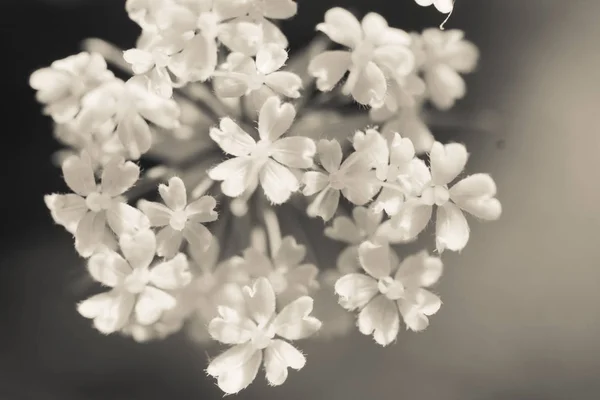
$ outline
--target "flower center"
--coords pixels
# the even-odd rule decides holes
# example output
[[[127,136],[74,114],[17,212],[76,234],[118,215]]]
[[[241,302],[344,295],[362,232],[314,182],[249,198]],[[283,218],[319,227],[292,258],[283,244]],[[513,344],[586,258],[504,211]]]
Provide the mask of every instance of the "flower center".
[[[261,164],[266,162],[271,155],[271,142],[267,140],[260,140],[256,145],[251,153],[252,157],[256,159]]]
[[[404,292],[404,288],[402,284],[391,277],[390,276],[379,279],[378,284],[378,288],[380,292],[390,300],[396,300],[402,297]]]
[[[446,186],[432,186],[425,189],[424,190],[421,196],[422,201],[427,205],[436,205],[441,206],[448,202],[450,197],[448,189]]]
[[[188,218],[187,214],[185,210],[177,210],[172,213],[170,218],[169,223],[171,227],[172,228],[177,231],[180,231],[184,229]]]
[[[275,329],[270,321],[264,325],[258,326],[254,332],[251,341],[253,346],[257,349],[263,349],[267,347],[271,342],[275,335]]]
[[[88,209],[94,212],[97,212],[108,209],[110,206],[112,198],[108,195],[103,193],[96,192],[92,192],[86,197],[85,202]]]
[[[127,291],[133,294],[137,294],[143,291],[147,285],[150,279],[150,271],[146,268],[135,268],[130,275],[126,277],[124,284]]]
[[[337,171],[332,173],[329,175],[329,184],[331,188],[338,190],[342,190],[346,186],[345,184],[344,175],[341,171]]]
[[[248,89],[251,91],[257,90],[261,88],[262,87],[264,83],[265,75],[259,72],[255,73],[257,74],[248,75],[247,80]]]
[[[367,65],[367,63],[371,61],[374,55],[375,47],[368,40],[364,40],[355,48],[351,55],[353,64],[358,67],[363,67]]]

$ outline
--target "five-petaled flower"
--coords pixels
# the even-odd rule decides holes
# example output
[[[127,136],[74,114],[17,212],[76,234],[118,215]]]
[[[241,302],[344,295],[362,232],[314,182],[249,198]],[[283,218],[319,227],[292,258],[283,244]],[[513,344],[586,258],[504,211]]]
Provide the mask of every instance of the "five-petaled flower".
[[[429,256],[425,251],[406,258],[399,266],[392,265],[389,246],[366,241],[361,244],[358,251],[360,263],[366,274],[357,272],[342,276],[335,284],[335,291],[340,297],[340,304],[350,311],[359,310],[357,324],[361,334],[372,335],[378,344],[386,346],[396,339],[400,325],[399,313],[408,329],[419,332],[428,326],[428,316],[435,314],[442,305],[439,297],[426,289],[437,282],[442,272],[442,261],[438,258]],[[395,276],[390,276],[396,267]]]
[[[212,337],[220,342],[234,346],[212,360],[207,369],[208,374],[218,378],[218,385],[226,394],[236,393],[248,386],[256,377],[260,365],[264,362],[266,377],[269,383],[274,386],[284,383],[288,375],[288,368],[299,370],[305,365],[306,359],[302,353],[285,340],[303,339],[311,336],[321,328],[321,322],[310,315],[313,307],[313,298],[306,296],[300,297],[276,313],[276,297],[270,282],[265,278],[258,278],[253,285],[244,287],[245,311],[224,307],[219,308],[220,316],[213,319],[209,325],[209,331]]]
[[[265,194],[270,201],[275,204],[281,204],[288,200],[292,193],[298,190],[300,183],[295,173],[298,169],[310,168],[313,164],[313,157],[316,150],[314,142],[310,138],[296,136],[280,138],[291,126],[296,114],[294,107],[288,103],[281,104],[280,100],[276,97],[270,97],[260,109],[258,124],[259,141],[257,142],[230,118],[222,118],[219,128],[212,128],[209,135],[223,150],[234,157],[221,163],[209,171],[209,175],[213,180],[223,181],[221,187],[224,194],[231,197],[236,197],[248,190],[254,190],[260,181]]]
[[[81,315],[94,321],[94,326],[103,333],[108,334],[124,328],[133,314],[135,324],[150,325],[158,321],[164,312],[175,307],[177,299],[169,292],[179,290],[190,282],[191,276],[188,270],[188,260],[182,252],[169,261],[160,262],[152,267],[150,265],[155,256],[156,240],[154,233],[148,229],[131,235],[122,235],[119,241],[120,248],[124,257],[112,250],[107,250],[96,253],[88,260],[88,269],[93,278],[104,285],[112,288],[112,290],[92,296],[79,304],[78,310]]]

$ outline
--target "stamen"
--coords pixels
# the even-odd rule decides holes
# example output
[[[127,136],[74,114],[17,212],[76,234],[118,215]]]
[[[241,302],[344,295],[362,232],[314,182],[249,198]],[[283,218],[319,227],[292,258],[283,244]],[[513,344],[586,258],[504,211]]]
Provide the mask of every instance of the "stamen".
[[[447,23],[451,16],[454,10],[454,0],[453,2],[453,6],[450,12],[446,17],[444,21],[440,24],[440,30],[445,30],[445,24]]]

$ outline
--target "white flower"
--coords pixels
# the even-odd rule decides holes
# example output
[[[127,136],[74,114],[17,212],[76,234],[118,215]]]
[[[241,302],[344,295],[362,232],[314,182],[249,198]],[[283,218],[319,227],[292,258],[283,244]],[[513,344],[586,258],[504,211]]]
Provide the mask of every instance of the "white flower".
[[[114,289],[94,296],[79,304],[78,311],[85,317],[94,320],[94,326],[103,333],[108,334],[123,329],[133,312],[137,324],[150,325],[159,320],[164,311],[174,308],[176,304],[175,297],[167,292],[180,289],[190,282],[191,276],[189,272],[187,259],[184,254],[179,254],[171,260],[149,267],[155,255],[156,241],[154,233],[148,229],[131,235],[123,235],[119,242],[124,258],[116,252],[108,250],[94,254],[88,261],[88,270],[95,280]]]
[[[365,241],[371,241],[383,244],[389,242],[385,236],[380,234],[380,228],[383,218],[383,213],[378,213],[370,209],[363,207],[354,207],[352,214],[352,218],[345,216],[339,216],[335,218],[330,226],[325,228],[324,232],[326,236],[332,239],[349,244],[346,248],[341,251],[337,259],[337,269],[344,273],[356,272],[360,267],[358,259],[358,246]]]
[[[211,242],[212,234],[203,224],[217,220],[218,215],[215,210],[216,200],[211,196],[203,196],[188,204],[186,187],[180,177],[172,177],[167,185],[159,184],[159,192],[166,206],[160,203],[141,200],[138,206],[147,216],[152,227],[162,227],[157,236],[157,254],[170,259],[179,251],[183,238],[194,248],[207,249]]]
[[[221,74],[214,79],[214,88],[218,96],[223,98],[238,97],[245,95],[250,95],[257,110],[261,108],[265,100],[274,95],[281,95],[297,99],[300,95],[299,90],[302,84],[301,78],[296,74],[285,71],[277,71],[284,66],[288,56],[284,49],[275,44],[268,44],[260,48],[256,56],[256,60],[241,53],[233,53],[229,54],[227,61],[219,72]]]
[[[404,109],[409,108],[416,108],[419,101],[424,95],[426,91],[425,82],[415,72],[404,76],[398,76],[388,81],[388,89],[382,106],[370,109],[370,117],[375,121],[385,121],[392,118]]]
[[[301,296],[309,294],[311,289],[318,287],[318,283],[316,279],[319,271],[315,265],[307,263],[302,263],[306,254],[306,249],[304,245],[299,245],[291,235],[283,238],[279,247],[276,251],[272,259],[257,249],[252,247],[245,250],[243,254],[243,263],[241,267],[253,278],[264,277],[268,279],[278,297],[279,305],[285,305]]]
[[[430,153],[430,171],[420,197],[409,199],[399,213],[392,218],[392,226],[403,233],[406,239],[416,237],[426,226],[432,215],[433,205],[437,205],[436,224],[436,247],[439,252],[448,249],[452,251],[461,251],[467,243],[469,238],[469,228],[463,210],[481,219],[488,220],[498,219],[501,213],[501,203],[495,198],[496,192],[496,185],[490,176],[486,174],[477,174],[466,177],[450,188],[448,186],[463,170],[468,158],[468,154],[464,145],[456,143],[443,145],[435,141]]]
[[[102,83],[113,79],[113,73],[107,70],[107,64],[100,54],[83,52],[52,63],[50,67],[40,69],[31,74],[29,82],[31,87],[37,91],[36,98],[39,102],[45,105],[44,112],[49,115],[58,123],[64,123],[73,119],[80,110],[80,101],[82,96]]]
[[[174,129],[180,126],[179,122],[180,110],[177,104],[172,100],[163,98],[148,91],[141,76],[132,78],[127,83],[117,80],[101,86],[87,94],[82,100],[82,110],[78,117],[77,122],[80,129],[91,131],[111,122],[116,128],[116,133],[130,158],[137,159],[151,148],[152,140],[151,130],[147,121],[166,129]]]
[[[443,31],[435,28],[425,29],[420,38],[416,38],[424,53],[424,63],[422,67],[424,79],[427,87],[428,97],[437,108],[444,110],[453,106],[456,100],[464,97],[466,90],[466,85],[459,73],[469,73],[473,71],[478,61],[478,49],[472,44],[464,39],[464,33],[459,30],[451,30]]]
[[[435,314],[441,306],[441,302],[437,296],[423,288],[432,285],[438,280],[442,270],[442,264],[439,258],[429,257],[425,254],[410,257],[403,261],[393,277],[391,275],[394,266],[390,262],[390,246],[375,244],[368,241],[361,244],[358,251],[360,263],[367,274],[355,273],[344,275],[335,283],[335,291],[340,297],[340,305],[349,310],[359,310],[357,322],[360,332],[366,335],[372,335],[378,344],[385,346],[395,340],[399,331],[399,314],[401,314],[408,328],[417,331],[425,329],[428,322],[427,316]]]
[[[259,113],[258,130],[261,139],[257,142],[229,118],[221,119],[220,127],[211,129],[210,136],[221,148],[225,152],[235,157],[221,163],[209,171],[210,178],[214,180],[223,181],[221,187],[224,194],[231,197],[239,196],[259,181],[268,199],[275,204],[281,204],[288,200],[292,193],[299,189],[299,181],[293,171],[299,169],[311,167],[313,163],[312,159],[316,151],[314,142],[310,139],[305,137],[292,137],[280,138],[291,126],[296,114],[294,107],[288,103],[281,104],[277,97],[271,97],[264,104]]]
[[[264,363],[267,381],[274,386],[284,383],[288,375],[288,368],[299,370],[305,365],[306,360],[303,354],[285,340],[296,340],[309,337],[319,330],[322,322],[310,316],[313,306],[313,299],[307,296],[301,297],[286,306],[277,315],[275,294],[267,278],[258,278],[252,287],[246,287],[244,291],[248,312],[243,313],[224,307],[219,308],[220,316],[212,320],[209,326],[209,332],[214,339],[226,344],[232,344],[231,348],[212,360],[207,369],[208,374],[218,379],[218,386],[227,394],[236,393],[245,388],[255,379],[260,365]]]
[[[314,217],[319,216],[326,221],[332,218],[338,207],[340,192],[350,201],[357,205],[364,205],[374,196],[379,188],[375,176],[375,171],[371,169],[368,158],[358,152],[351,154],[342,164],[342,152],[340,144],[335,140],[322,139],[318,143],[317,148],[320,162],[324,171],[308,171],[303,176],[303,193],[306,197],[319,193],[307,209],[308,215]]]
[[[336,42],[349,48],[349,51],[340,50],[324,52],[313,59],[309,66],[309,73],[317,79],[316,85],[320,91],[331,91],[349,70],[350,74],[343,88],[344,94],[351,94],[356,101],[362,104],[378,107],[383,105],[387,90],[386,78],[394,77],[398,74],[402,76],[407,74],[414,68],[414,57],[408,46],[411,40],[407,33],[398,29],[390,28],[383,17],[375,13],[368,13],[360,23],[351,13],[344,9],[336,7],[327,11],[325,15],[325,22],[317,25],[317,29],[323,32]]]
[[[414,0],[418,5],[426,7],[429,6],[434,5],[437,10],[442,13],[445,14],[452,12],[454,4],[454,0]]]
[[[429,153],[435,140],[433,135],[423,120],[420,114],[421,107],[417,106],[414,107],[407,107],[398,111],[392,119],[387,121],[382,128],[382,135],[387,136],[392,135],[397,132],[402,132],[403,137],[410,139],[414,147],[417,154]]]
[[[81,256],[88,257],[106,242],[106,224],[118,235],[148,228],[150,223],[144,214],[124,202],[121,195],[134,185],[139,177],[139,168],[136,164],[116,158],[107,164],[102,172],[101,183],[97,184],[89,157],[85,152],[80,156],[71,156],[63,163],[62,168],[64,178],[67,184],[75,193],[63,195],[55,194],[45,196],[45,201],[52,214],[54,220],[75,235],[75,246]]]

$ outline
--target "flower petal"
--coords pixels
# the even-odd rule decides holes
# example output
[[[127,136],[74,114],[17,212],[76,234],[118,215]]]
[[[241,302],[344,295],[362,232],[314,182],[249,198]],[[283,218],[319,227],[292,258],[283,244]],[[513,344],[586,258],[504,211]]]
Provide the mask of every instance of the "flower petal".
[[[309,316],[313,309],[313,299],[307,296],[303,296],[295,300],[284,307],[276,317],[273,322],[277,335],[289,340],[297,340],[309,337],[319,330],[322,324],[318,319]]]
[[[96,213],[90,211],[85,214],[78,224],[75,234],[75,248],[82,257],[90,257],[103,242],[103,237],[105,232],[106,218],[106,214],[103,212]]]
[[[159,320],[164,311],[172,309],[176,306],[176,299],[171,295],[159,289],[147,285],[142,292],[138,296],[134,309],[137,322],[143,325],[151,325]]]
[[[273,96],[266,101],[260,110],[259,115],[258,128],[261,140],[269,140],[273,142],[286,132],[288,131],[292,124],[296,115],[295,107],[289,103],[282,103],[278,97]]]
[[[436,283],[441,276],[443,269],[443,264],[440,258],[431,256],[426,251],[422,251],[408,257],[402,261],[395,276],[395,279],[401,282],[406,288],[423,287],[428,287]]]
[[[304,355],[293,346],[285,341],[279,339],[275,339],[271,343],[265,350],[265,358],[264,362],[267,380],[271,385],[276,386],[283,384],[287,378],[288,374],[287,368],[290,367],[297,370],[302,369],[306,362]]]
[[[248,286],[244,287],[244,293],[249,314],[258,325],[266,323],[270,320],[275,313],[275,294],[270,282],[265,277],[259,277],[254,283],[252,287]]]
[[[236,157],[225,161],[212,168],[209,172],[209,177],[214,180],[224,181],[221,186],[224,194],[230,197],[236,197],[242,194],[246,189],[250,187],[251,182],[252,164],[252,159],[245,157]]]
[[[368,335],[372,334],[376,342],[382,346],[386,346],[395,340],[399,331],[399,313],[395,302],[380,294],[368,304],[365,307],[359,314],[357,324],[361,333]]]
[[[244,364],[236,368],[228,368],[227,371],[218,376],[218,387],[227,394],[234,394],[247,387],[256,377],[259,368],[263,359],[263,352],[255,350]]]
[[[261,185],[267,198],[274,204],[281,204],[287,201],[291,195],[299,189],[299,182],[295,175],[290,170],[290,169],[270,159],[262,168],[259,175]]]
[[[409,241],[417,237],[425,228],[431,219],[432,211],[432,207],[421,203],[418,199],[409,199],[404,204],[399,213],[392,217],[392,228],[397,229],[397,239]]]
[[[102,192],[113,197],[123,194],[127,190],[132,187],[139,178],[140,172],[139,166],[130,161],[126,162],[119,158],[114,158],[105,165],[102,175]]]
[[[356,80],[354,84],[348,87],[353,97],[358,103],[375,107],[379,106],[383,103],[387,90],[387,84],[385,76],[381,69],[373,62],[368,62],[364,68],[358,71],[353,71],[356,75]],[[348,82],[351,82],[350,77]]]
[[[470,231],[467,221],[463,213],[455,204],[449,202],[438,208],[436,220],[436,248],[440,253],[447,249],[453,251],[461,251],[466,245],[469,239]]]
[[[360,263],[364,270],[375,279],[380,279],[389,276],[391,271],[390,260],[390,249],[387,244],[383,245],[374,243],[370,241],[366,241],[359,245],[358,252]]]
[[[338,256],[336,266],[337,270],[344,274],[356,273],[361,270],[361,265],[359,260],[358,249],[358,245],[353,245],[345,248]]]
[[[226,153],[236,156],[244,156],[249,154],[255,147],[256,143],[252,137],[238,126],[234,121],[229,118],[223,118],[220,122],[220,129],[212,128],[209,133],[212,140],[214,140],[221,148]]]
[[[175,254],[179,252],[183,239],[183,232],[173,229],[171,226],[167,225],[158,232],[156,236],[156,252],[158,256],[168,258],[172,258]]]
[[[329,221],[335,214],[339,205],[340,191],[331,187],[327,187],[319,193],[307,208],[307,214],[311,217],[321,217],[325,221]]]
[[[125,203],[114,201],[107,211],[107,219],[109,227],[119,236],[120,236],[126,233],[133,233],[142,230],[150,229],[150,222],[146,216],[139,210]]]
[[[335,286],[335,291],[340,297],[340,305],[350,311],[357,309],[361,309],[379,293],[377,281],[371,277],[360,273],[352,273],[343,276],[336,281]]]
[[[273,43],[262,46],[258,51],[256,57],[256,67],[259,72],[265,75],[271,74],[284,66],[288,58],[288,54],[285,49]]]
[[[351,65],[351,53],[347,51],[338,51],[326,51],[314,57],[311,61],[308,67],[309,74],[316,79],[316,85],[319,91],[329,91],[333,89],[343,77],[349,69]]]
[[[142,199],[138,202],[137,206],[148,218],[151,226],[156,227],[160,227],[168,225],[172,214],[172,210],[160,203],[156,202],[152,202]]]
[[[287,97],[293,98],[297,98],[301,97],[300,90],[302,87],[302,79],[297,74],[287,71],[276,71],[265,76],[264,81],[266,85],[274,91]]]
[[[495,220],[499,218],[502,210],[500,202],[493,197],[496,195],[496,185],[492,178],[487,174],[480,173],[469,176],[461,180],[450,189],[450,199],[462,209],[479,218],[487,220]]]
[[[330,9],[325,13],[324,22],[317,25],[316,29],[326,34],[329,38],[335,42],[346,46],[352,48],[356,47],[362,39],[362,30],[359,22],[354,15],[345,9],[339,7],[335,7]]]
[[[58,195],[60,194],[53,194],[44,196],[44,200],[55,222],[65,227],[70,233],[74,234],[80,221],[88,211],[88,209],[84,199],[80,196],[76,194]]]
[[[110,334],[121,330],[126,324],[131,314],[136,297],[128,293],[116,290],[99,294],[89,298],[78,305],[77,309],[80,314],[86,318],[93,319],[95,328],[104,334]]]
[[[62,170],[65,181],[72,190],[79,195],[84,197],[97,190],[97,187],[92,166],[91,161],[86,152],[81,157],[74,155],[67,158],[62,165]]]
[[[310,168],[313,164],[313,158],[316,152],[316,147],[314,141],[309,138],[297,136],[292,136],[277,140],[271,145],[272,157],[281,164],[294,168]]]
[[[183,234],[188,243],[193,247],[207,248],[211,244],[212,236],[211,232],[203,225],[199,223],[192,222],[188,222],[183,230]]]
[[[92,255],[88,262],[87,266],[91,276],[97,281],[107,286],[112,287],[117,286],[125,280],[126,276],[130,274],[132,269],[128,263],[118,254],[113,251],[104,251]]]
[[[308,171],[303,174],[302,178],[302,182],[304,186],[303,191],[304,196],[310,196],[316,193],[321,191],[328,185],[329,181],[328,176],[321,172],[315,171]]]
[[[217,204],[215,198],[211,196],[205,195],[196,200],[189,204],[186,208],[186,212],[188,215],[189,220],[198,223],[205,223],[214,221],[218,218],[218,214],[214,210]]]
[[[144,268],[148,267],[154,258],[156,247],[156,238],[153,232],[149,229],[130,234],[125,234],[120,237],[119,244],[122,252],[132,268]]]
[[[176,176],[169,179],[168,185],[162,184],[159,185],[159,192],[166,205],[172,210],[176,211],[184,209],[187,203],[187,194],[184,182],[180,178]]]
[[[256,329],[256,325],[246,318],[228,318],[216,317],[210,321],[208,328],[209,334],[213,339],[226,344],[241,344],[251,340],[253,331]]]
[[[463,170],[468,159],[468,153],[464,145],[457,143],[452,143],[444,145],[438,142],[435,142],[432,147],[430,153],[431,169],[432,183],[436,185],[446,185],[455,179]]]
[[[334,140],[320,139],[317,145],[317,149],[319,157],[320,162],[324,169],[329,173],[333,173],[339,170],[341,165],[342,157],[342,150],[338,140]]]
[[[116,131],[119,138],[123,146],[127,151],[131,159],[135,160],[139,159],[141,155],[147,152],[150,148],[152,144],[152,137],[150,129],[147,122],[137,113],[129,113],[119,121]]]
[[[359,244],[363,236],[359,229],[356,225],[353,220],[346,216],[339,216],[334,219],[332,224],[325,228],[324,232],[326,236],[335,240],[345,242],[351,244]]]
[[[293,17],[297,12],[297,5],[295,1],[291,0],[267,0],[262,3],[264,4],[263,13],[264,17],[272,19],[287,19]]]
[[[274,261],[275,266],[280,267],[278,266],[294,267],[300,264],[300,263],[304,258],[306,254],[306,247],[303,245],[297,243],[296,239],[292,236],[285,236],[282,240],[280,245],[275,254]]]
[[[189,270],[187,257],[183,253],[179,253],[171,260],[160,263],[152,268],[150,271],[150,282],[160,289],[169,290],[174,290],[182,288],[191,282],[192,276]]]

